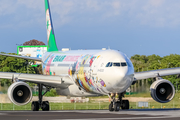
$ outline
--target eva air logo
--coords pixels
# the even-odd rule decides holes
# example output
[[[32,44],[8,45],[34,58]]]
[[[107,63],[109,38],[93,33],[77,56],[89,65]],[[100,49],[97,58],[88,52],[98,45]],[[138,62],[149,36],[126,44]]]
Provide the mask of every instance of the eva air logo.
[[[51,29],[51,24],[49,12],[49,9],[47,9],[46,14],[46,18],[47,32],[47,39],[49,43],[49,41],[50,34],[52,27]]]

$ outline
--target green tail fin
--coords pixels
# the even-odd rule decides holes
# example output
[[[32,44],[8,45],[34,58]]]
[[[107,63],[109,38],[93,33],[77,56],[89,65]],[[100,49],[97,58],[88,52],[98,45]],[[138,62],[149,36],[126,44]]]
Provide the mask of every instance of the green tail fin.
[[[47,32],[47,36],[48,48],[48,52],[54,51],[58,51],[57,45],[56,44],[54,32],[53,27],[51,15],[49,3],[49,0],[45,0],[45,6],[46,14],[46,18]]]

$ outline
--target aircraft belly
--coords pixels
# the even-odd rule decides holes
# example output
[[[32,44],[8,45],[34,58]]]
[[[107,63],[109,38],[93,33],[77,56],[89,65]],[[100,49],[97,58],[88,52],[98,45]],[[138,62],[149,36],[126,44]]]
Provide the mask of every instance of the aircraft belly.
[[[77,85],[70,85],[72,86],[67,87],[69,88],[63,89],[58,88],[56,89],[58,94],[61,95],[69,96],[74,97],[78,97],[93,96],[99,96],[102,94],[96,94],[87,92],[81,89],[79,89]]]

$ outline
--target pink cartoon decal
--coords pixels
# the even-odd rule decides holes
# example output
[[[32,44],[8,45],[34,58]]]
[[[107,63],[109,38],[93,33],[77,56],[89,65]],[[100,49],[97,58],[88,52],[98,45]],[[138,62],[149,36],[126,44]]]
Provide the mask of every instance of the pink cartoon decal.
[[[76,72],[78,70],[79,66],[79,62],[77,60],[76,67]]]
[[[50,59],[47,64],[46,69],[46,75],[52,75],[52,71],[51,73],[50,68],[52,66],[50,66],[53,59],[54,59],[54,55],[53,54],[50,58]]]
[[[89,64],[91,68],[92,64],[94,61],[96,57],[92,56],[89,63]]]
[[[75,61],[73,62],[77,61],[80,56],[66,56],[64,60],[62,60],[67,62],[70,61]]]
[[[93,87],[94,85],[92,79],[90,79],[90,83],[91,83]]]

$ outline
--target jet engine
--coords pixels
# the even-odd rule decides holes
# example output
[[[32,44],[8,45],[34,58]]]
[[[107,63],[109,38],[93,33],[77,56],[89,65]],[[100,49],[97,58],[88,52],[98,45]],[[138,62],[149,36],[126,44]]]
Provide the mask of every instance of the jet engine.
[[[31,101],[32,97],[32,91],[29,85],[23,82],[15,82],[17,83],[13,83],[8,89],[8,96],[12,103],[13,102],[15,104],[20,106],[21,105],[25,105],[29,103]]]
[[[173,85],[170,81],[163,79],[161,79],[156,81],[151,85],[150,89],[152,98],[156,101],[162,103],[166,103],[172,100],[175,94],[175,90]]]

